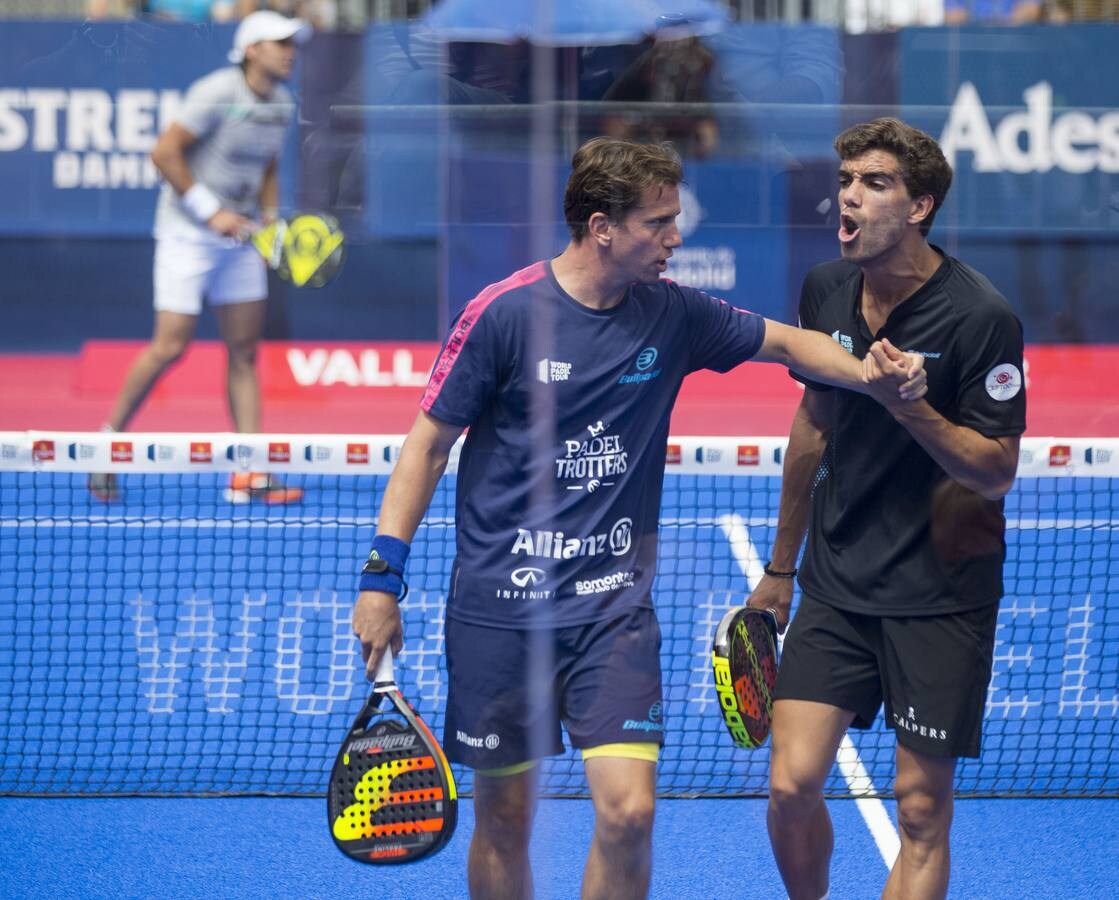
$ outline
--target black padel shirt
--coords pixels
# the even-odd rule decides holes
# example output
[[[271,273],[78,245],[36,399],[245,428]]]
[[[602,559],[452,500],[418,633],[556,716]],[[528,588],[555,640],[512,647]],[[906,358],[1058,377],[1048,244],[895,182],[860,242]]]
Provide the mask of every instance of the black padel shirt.
[[[1005,521],[1002,501],[990,501],[954,481],[887,411],[872,398],[837,389],[831,434],[815,479],[811,519],[800,579],[802,590],[820,601],[854,612],[879,615],[925,615],[967,610],[997,602],[1003,593],[1002,570],[1005,554]],[[893,310],[878,334],[871,334],[860,310],[861,270],[843,259],[815,267],[804,280],[799,311],[801,326],[826,333],[860,359],[874,340],[884,337],[900,349],[924,355],[929,388],[926,399],[945,419],[990,437],[1022,434],[1026,423],[1022,327],[1008,303],[981,273],[939,251],[944,258],[938,270],[918,291]],[[809,389],[829,390],[833,388],[804,380]]]

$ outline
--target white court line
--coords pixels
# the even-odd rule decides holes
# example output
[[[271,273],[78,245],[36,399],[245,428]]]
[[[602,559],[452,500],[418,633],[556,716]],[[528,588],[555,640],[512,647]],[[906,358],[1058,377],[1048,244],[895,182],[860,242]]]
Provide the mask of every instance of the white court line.
[[[883,802],[876,797],[864,795],[877,792],[850,736],[845,733],[837,754],[837,764],[851,793],[856,799],[856,805],[870,832],[888,869],[892,869],[900,849],[900,840]],[[752,591],[764,574],[764,566],[750,537],[744,519],[736,514],[720,516],[720,525],[728,541],[731,550]],[[779,650],[783,642],[783,635],[778,635]]]

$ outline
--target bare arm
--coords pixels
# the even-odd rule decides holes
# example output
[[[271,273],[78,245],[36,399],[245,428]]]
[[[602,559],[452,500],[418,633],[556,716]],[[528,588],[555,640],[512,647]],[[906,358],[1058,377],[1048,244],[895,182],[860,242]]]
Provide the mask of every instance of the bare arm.
[[[772,568],[778,571],[791,571],[795,569],[810,517],[812,483],[828,438],[833,393],[806,389],[793,419],[784,461],[778,523],[771,558]],[[783,632],[788,625],[793,589],[793,579],[764,575],[751,595],[748,605],[758,608],[770,608],[776,611],[780,628]]]
[[[778,362],[814,380],[865,394],[870,394],[862,362],[840,348],[838,344],[825,334],[808,329],[792,327],[767,319],[765,339],[754,359],[761,361]],[[915,354],[897,354],[894,359],[884,356],[883,370],[896,387],[898,400],[911,400],[924,395],[927,389],[923,358]]]
[[[151,158],[158,171],[179,195],[184,194],[194,185],[195,181],[185,152],[198,140],[195,135],[180,124],[172,123],[159,137],[151,153]]]
[[[164,178],[181,197],[197,185],[187,157],[187,150],[198,140],[194,134],[178,123],[173,123],[159,137],[151,153],[152,162]],[[205,224],[220,234],[232,237],[245,238],[251,233],[252,223],[246,218],[231,210],[220,208],[206,219]]]
[[[1013,484],[1018,464],[1020,437],[1016,435],[990,438],[971,428],[951,423],[924,400],[912,403],[887,405],[890,413],[953,480],[988,499],[997,500],[1006,494]],[[878,364],[892,348],[885,341],[882,347],[872,347],[870,355]],[[888,393],[889,387],[880,388]]]
[[[269,164],[263,176],[259,198],[259,202],[262,219],[267,223],[276,217],[279,204],[278,169],[278,160],[274,158]]]
[[[421,411],[406,439],[381,503],[378,520],[378,535],[390,535],[410,544],[429,505],[439,480],[445,471],[450,451],[462,431],[461,427],[447,424]],[[372,679],[385,648],[391,645],[394,651],[399,651],[402,645],[402,631],[398,600],[391,594],[379,591],[364,591],[359,593],[353,612],[352,622],[354,631],[360,642],[368,679]]]

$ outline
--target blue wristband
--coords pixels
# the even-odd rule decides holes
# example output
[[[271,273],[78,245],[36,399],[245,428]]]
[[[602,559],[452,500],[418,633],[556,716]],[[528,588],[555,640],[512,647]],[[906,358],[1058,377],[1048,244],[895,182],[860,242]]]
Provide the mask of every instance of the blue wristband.
[[[407,595],[408,589],[403,579],[404,567],[410,551],[410,546],[396,537],[385,535],[377,535],[373,540],[370,554],[361,571],[359,586],[359,591],[380,591],[396,595],[399,602]]]

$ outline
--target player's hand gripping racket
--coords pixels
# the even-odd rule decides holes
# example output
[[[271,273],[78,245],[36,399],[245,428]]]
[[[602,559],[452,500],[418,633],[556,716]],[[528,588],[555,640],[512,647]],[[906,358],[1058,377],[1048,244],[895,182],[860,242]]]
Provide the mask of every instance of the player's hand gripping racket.
[[[439,850],[450,840],[457,822],[457,792],[451,769],[435,737],[400,692],[395,682],[391,650],[387,648],[376,673],[373,690],[344,740],[333,767],[328,790],[328,821],[333,839],[341,851],[357,861],[374,864],[393,864],[413,861]]]
[[[339,271],[345,258],[345,237],[337,221],[329,215],[310,212],[299,212],[286,219],[277,219],[255,232],[250,240],[270,267],[284,279],[298,286],[320,287],[328,283]]]
[[[748,749],[760,747],[768,737],[772,718],[773,696],[777,673],[777,619],[773,611],[739,606],[728,611],[717,627],[713,644],[712,659],[714,677],[721,715],[736,746]]]

